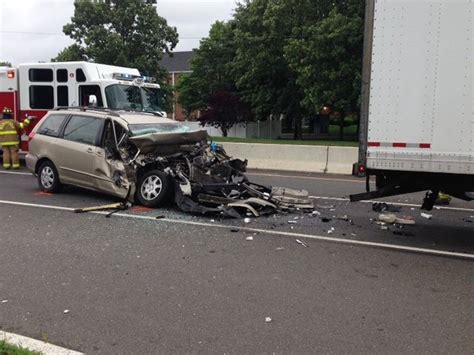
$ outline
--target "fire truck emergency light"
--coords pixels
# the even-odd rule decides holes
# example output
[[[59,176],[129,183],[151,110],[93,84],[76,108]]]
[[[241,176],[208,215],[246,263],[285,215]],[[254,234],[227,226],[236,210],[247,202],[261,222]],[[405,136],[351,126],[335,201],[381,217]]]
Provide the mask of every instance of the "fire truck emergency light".
[[[7,78],[9,79],[13,79],[15,76],[15,71],[13,70],[8,70],[7,73]]]
[[[135,80],[133,79],[140,77],[136,75],[135,75],[120,73],[113,73],[112,77],[115,79],[120,80],[126,80],[130,81]]]

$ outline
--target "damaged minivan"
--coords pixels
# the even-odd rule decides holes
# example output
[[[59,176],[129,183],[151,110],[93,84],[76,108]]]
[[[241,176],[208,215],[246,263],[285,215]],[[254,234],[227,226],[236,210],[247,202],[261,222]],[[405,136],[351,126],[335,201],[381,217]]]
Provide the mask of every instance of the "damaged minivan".
[[[290,208],[311,209],[313,205],[306,192],[280,188],[272,188],[250,183],[245,175],[247,161],[229,158],[221,146],[209,142],[206,130],[192,130],[184,124],[162,117],[156,113],[125,111],[91,108],[68,108],[50,111],[36,126],[30,135],[29,152],[26,157],[27,167],[37,178],[40,189],[46,192],[58,192],[63,185],[72,185],[110,194],[128,201],[150,207],[157,207],[173,201],[183,211],[198,214],[217,214],[230,217],[239,217],[246,214],[259,215]]]

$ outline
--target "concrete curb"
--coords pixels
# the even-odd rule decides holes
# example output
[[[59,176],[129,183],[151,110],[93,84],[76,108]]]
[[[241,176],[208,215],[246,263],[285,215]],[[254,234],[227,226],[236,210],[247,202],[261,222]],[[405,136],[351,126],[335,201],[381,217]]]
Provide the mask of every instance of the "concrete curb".
[[[236,158],[244,159],[248,159],[248,167],[252,169],[290,171],[320,173],[330,173],[351,175],[352,171],[352,164],[358,160],[358,147],[352,147],[326,146],[302,145],[269,144],[231,143],[221,143],[228,154]]]
[[[19,346],[28,350],[38,352],[45,355],[85,355],[82,353],[78,352],[64,348],[41,341],[23,336],[3,331],[0,330],[0,341],[4,341],[12,345]]]

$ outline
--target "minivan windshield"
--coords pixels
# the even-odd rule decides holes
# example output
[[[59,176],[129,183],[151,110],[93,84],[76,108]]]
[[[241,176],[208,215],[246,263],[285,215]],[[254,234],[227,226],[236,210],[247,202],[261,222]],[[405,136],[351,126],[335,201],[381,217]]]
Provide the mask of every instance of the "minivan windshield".
[[[174,133],[180,133],[189,132],[190,128],[184,125],[176,123],[147,123],[145,124],[130,124],[129,127],[130,131],[133,136],[148,134],[153,134]]]
[[[143,87],[119,84],[114,84],[107,87],[105,90],[108,107],[112,109],[133,110],[151,112],[159,112],[163,111],[163,98],[161,90],[157,88]]]

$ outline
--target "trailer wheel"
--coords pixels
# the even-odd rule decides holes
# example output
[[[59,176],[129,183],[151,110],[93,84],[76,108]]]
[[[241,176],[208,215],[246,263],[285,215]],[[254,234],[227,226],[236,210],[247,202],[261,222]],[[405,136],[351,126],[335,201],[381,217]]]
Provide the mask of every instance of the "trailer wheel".
[[[159,170],[152,170],[145,173],[139,180],[136,196],[137,200],[143,205],[149,207],[159,207],[169,202],[173,187],[171,179],[169,175]]]

